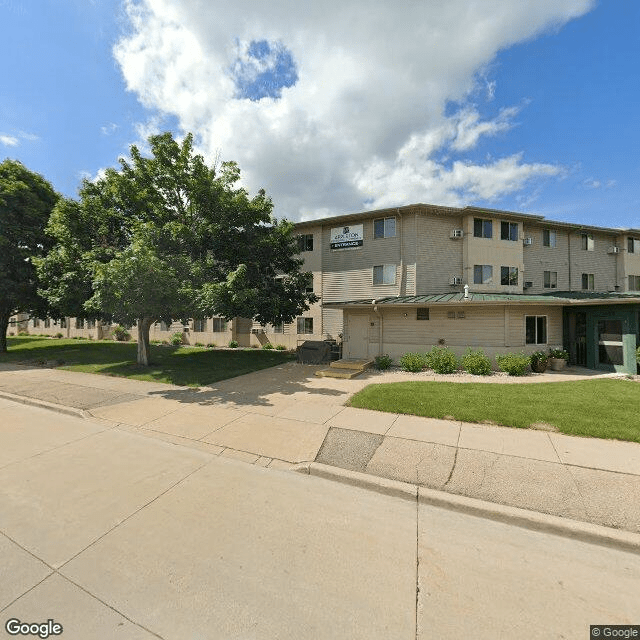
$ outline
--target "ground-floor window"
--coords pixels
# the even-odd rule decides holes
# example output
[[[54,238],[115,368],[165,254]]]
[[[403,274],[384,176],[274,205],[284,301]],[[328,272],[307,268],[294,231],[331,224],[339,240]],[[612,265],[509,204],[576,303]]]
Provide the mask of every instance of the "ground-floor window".
[[[83,329],[84,327],[84,319],[82,318],[76,318],[75,321],[75,328],[78,329]]]
[[[193,320],[193,331],[196,332],[202,332],[206,331],[206,320],[203,318],[197,318]]]
[[[474,265],[474,284],[492,284],[493,269],[491,265]]]
[[[66,317],[60,319],[60,327],[62,328],[66,328],[67,326],[67,322]]]
[[[213,319],[213,332],[217,332],[221,333],[227,331],[227,320],[223,318],[217,317]]]
[[[284,327],[283,323],[281,323],[279,324],[273,325],[273,333],[283,334],[284,332]]]
[[[544,271],[544,288],[557,288],[557,271]]]
[[[95,327],[95,320],[93,319],[88,319],[86,324],[86,328],[89,329],[94,329]]]
[[[33,318],[33,326],[34,328],[38,328],[40,324],[40,319],[37,318]]]
[[[594,274],[582,273],[582,289],[587,290],[595,290],[594,278]]]
[[[547,316],[525,316],[525,326],[526,344],[547,344]]]
[[[168,331],[169,327],[167,323],[164,321],[160,321],[160,330],[163,331]]]
[[[313,334],[313,318],[303,317],[297,317],[297,334]]]
[[[44,321],[44,327],[46,328],[50,328],[51,324],[51,322],[50,318],[46,318]]]
[[[518,286],[518,268],[509,266],[501,266],[501,285],[508,286]]]

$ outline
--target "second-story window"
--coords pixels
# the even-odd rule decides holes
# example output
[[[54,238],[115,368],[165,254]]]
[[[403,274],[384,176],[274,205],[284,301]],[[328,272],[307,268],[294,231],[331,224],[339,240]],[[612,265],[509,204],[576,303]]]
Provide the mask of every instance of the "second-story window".
[[[374,220],[374,239],[396,237],[396,217],[389,217],[387,218],[382,218]]]
[[[314,287],[313,274],[309,273],[306,279],[305,284],[305,293],[313,293],[314,291]]]
[[[640,276],[638,275],[629,275],[628,277],[629,289],[631,291],[640,291]]]
[[[518,241],[518,224],[509,222],[501,221],[501,240]]]
[[[474,284],[491,284],[492,282],[493,270],[492,265],[474,265]]]
[[[640,253],[640,240],[638,239],[632,238],[628,238],[628,253]]]
[[[557,271],[544,271],[544,288],[557,288]]]
[[[396,265],[378,265],[373,267],[373,285],[391,285],[395,284],[396,270]]]
[[[313,234],[303,234],[297,236],[297,240],[298,250],[300,253],[304,252],[313,251]]]
[[[583,233],[581,236],[581,246],[583,250],[592,251],[594,250],[594,239],[592,234]]]
[[[492,238],[492,220],[488,219],[474,218],[474,237],[481,238]]]
[[[543,246],[553,248],[557,247],[557,232],[553,230],[544,229],[543,232]]]
[[[501,266],[501,285],[508,286],[518,286],[518,268],[509,266]]]
[[[594,274],[582,273],[582,290],[594,290],[595,288],[594,278]]]

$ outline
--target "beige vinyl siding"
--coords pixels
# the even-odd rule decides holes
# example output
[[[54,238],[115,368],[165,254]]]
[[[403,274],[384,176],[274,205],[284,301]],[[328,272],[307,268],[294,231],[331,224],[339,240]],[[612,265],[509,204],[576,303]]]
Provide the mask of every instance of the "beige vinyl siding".
[[[582,273],[594,273],[595,291],[614,291],[616,284],[623,284],[617,282],[617,264],[620,254],[608,254],[608,249],[615,244],[615,236],[602,234],[590,231],[594,238],[594,251],[589,251],[581,249],[581,233],[572,230],[570,239],[571,255],[571,290],[582,290]]]
[[[556,307],[533,306],[522,307],[518,306],[509,308],[508,342],[508,346],[516,348],[529,347],[535,347],[535,350],[546,350],[547,346],[552,347],[562,347],[562,307]],[[547,343],[544,345],[526,345],[525,326],[525,316],[547,316]]]
[[[328,224],[323,228],[322,239],[323,266],[322,283],[322,298],[324,302],[344,301],[369,299],[399,295],[400,279],[400,237],[403,221],[396,219],[396,238],[373,239],[373,218],[363,221],[363,247],[359,248],[331,251],[330,246],[330,236],[332,225]],[[396,265],[396,274],[395,285],[373,285],[373,268],[377,265]]]
[[[524,263],[525,267],[522,281],[533,281],[533,286],[525,292],[530,293],[538,293],[554,290],[544,288],[544,271],[557,271],[557,291],[566,291],[570,289],[569,274],[568,243],[568,232],[563,229],[555,229],[550,226],[533,226],[525,225],[524,230],[524,237],[531,237],[533,241],[532,246],[523,246]],[[546,228],[556,232],[557,241],[555,248],[543,246],[543,232]]]
[[[422,295],[458,291],[462,288],[449,285],[450,278],[456,276],[463,277],[463,239],[450,239],[451,230],[463,228],[462,217],[438,215],[431,214],[427,212],[419,215],[414,229],[410,229],[412,238],[416,245],[416,283],[415,287],[416,295]]]
[[[339,335],[344,333],[343,324],[343,309],[322,308],[322,315],[323,335],[332,339],[338,339]]]

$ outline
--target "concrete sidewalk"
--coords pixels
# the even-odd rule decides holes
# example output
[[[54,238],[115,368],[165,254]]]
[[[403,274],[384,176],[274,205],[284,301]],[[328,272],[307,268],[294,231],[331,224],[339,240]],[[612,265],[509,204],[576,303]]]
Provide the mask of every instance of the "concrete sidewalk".
[[[315,461],[333,466],[501,504],[640,533],[640,444],[574,437],[550,432],[507,428],[382,413],[343,406],[351,395],[371,382],[399,381],[403,375],[370,373],[359,379],[341,380],[314,377],[316,367],[290,363],[196,389],[58,370],[6,365],[0,366],[0,396],[80,413],[94,421],[188,447],[266,467],[290,468],[299,463]],[[565,373],[531,377],[517,381],[539,382],[592,378],[592,371],[569,370]]]

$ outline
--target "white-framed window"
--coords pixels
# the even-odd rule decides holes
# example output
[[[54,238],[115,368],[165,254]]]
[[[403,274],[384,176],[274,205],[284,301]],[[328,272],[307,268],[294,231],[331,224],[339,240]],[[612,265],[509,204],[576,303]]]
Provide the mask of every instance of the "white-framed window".
[[[584,273],[582,275],[582,290],[594,290],[595,288],[594,278],[594,274]]]
[[[313,318],[307,317],[297,317],[297,334],[313,334]]]
[[[491,284],[493,281],[493,269],[492,265],[474,265],[474,284]]]
[[[206,330],[206,319],[202,318],[194,318],[193,321],[193,331],[196,332],[205,332]]]
[[[50,318],[45,318],[44,321],[44,328],[50,328],[51,324],[51,322]]]
[[[307,278],[305,284],[305,293],[313,293],[314,291],[314,281],[313,274],[310,273]]]
[[[67,322],[66,317],[60,319],[60,327],[62,328],[66,328],[67,326]]]
[[[633,238],[629,237],[627,243],[627,247],[628,253],[633,253],[640,254],[640,239]]]
[[[557,288],[557,271],[544,271],[544,288]]]
[[[518,225],[519,224],[505,221],[501,221],[501,240],[518,241]]]
[[[510,266],[501,266],[501,285],[506,286],[518,286],[518,268]]]
[[[374,219],[374,239],[387,238],[396,237],[396,217],[387,217],[387,218]]]
[[[78,329],[83,329],[84,327],[84,319],[82,318],[76,318],[75,321],[75,328]]]
[[[581,246],[582,250],[594,251],[594,239],[593,234],[583,233],[581,236]]]
[[[474,237],[479,238],[492,238],[492,220],[488,219],[474,218]]]
[[[373,285],[391,285],[395,284],[396,274],[396,265],[377,265],[373,267]]]
[[[525,316],[525,338],[526,344],[547,344],[547,316]]]
[[[640,275],[629,275],[628,278],[629,290],[632,291],[640,291]]]
[[[297,243],[299,253],[313,251],[313,234],[302,234],[297,236]]]
[[[284,333],[284,325],[283,323],[279,323],[281,324],[272,325],[273,329],[273,333],[282,334]]]
[[[543,229],[543,246],[552,248],[556,248],[557,244],[557,233],[555,230]]]
[[[222,333],[227,331],[228,324],[226,318],[216,317],[213,320],[213,332],[218,332]]]
[[[34,318],[32,319],[33,323],[33,327],[35,328],[38,328],[40,324],[40,319],[38,318]]]

